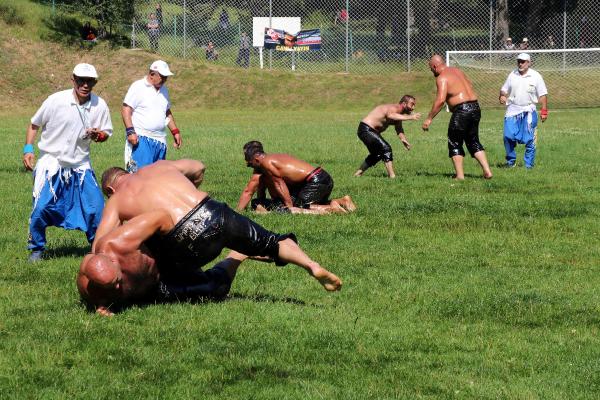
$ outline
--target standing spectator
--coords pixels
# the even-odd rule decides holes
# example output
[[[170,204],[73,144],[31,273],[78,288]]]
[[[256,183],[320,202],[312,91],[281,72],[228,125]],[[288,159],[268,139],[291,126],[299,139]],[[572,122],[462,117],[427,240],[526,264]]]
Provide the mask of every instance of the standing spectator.
[[[503,50],[515,50],[515,45],[512,41],[512,39],[511,37],[507,37],[504,44],[503,45]]]
[[[205,53],[206,59],[210,61],[214,61],[218,60],[218,56],[219,56],[218,52],[215,47],[213,42],[209,41],[206,46]]]
[[[548,35],[544,43],[544,48],[549,49],[553,49],[556,47],[553,35],[549,34],[551,35]]]
[[[165,84],[169,76],[173,75],[165,61],[157,60],[151,64],[147,76],[133,83],[130,87],[124,99],[121,114],[126,129],[125,156],[126,169],[130,172],[134,172],[139,168],[153,163],[158,160],[165,160],[167,148],[165,128],[168,126],[174,138],[174,147],[178,149],[182,143],[181,134],[175,123],[171,109],[171,105],[168,90]]]
[[[160,26],[159,21],[154,13],[150,13],[149,20],[147,26],[150,43],[150,47],[153,52],[158,52],[158,43],[160,32]]]
[[[246,33],[242,31],[240,41],[240,46],[237,59],[236,64],[245,68],[249,68],[250,54],[250,40]]]
[[[522,41],[519,46],[519,49],[522,50],[528,50],[529,48],[529,42],[527,37],[524,37],[522,40]]]
[[[55,93],[48,97],[32,118],[27,130],[24,149],[23,162],[26,169],[34,172],[33,197],[33,209],[30,217],[28,247],[30,251],[29,262],[36,262],[42,260],[46,242],[46,227],[55,226],[70,230],[78,229],[86,233],[88,242],[92,242],[102,214],[104,200],[91,165],[90,156],[90,142],[104,142],[112,133],[112,124],[108,107],[103,99],[91,93],[99,75],[91,64],[79,64],[74,67],[72,78],[73,88]],[[38,146],[40,152],[39,159],[35,162],[33,143],[40,127],[42,128],[40,140]]]
[[[525,144],[525,152],[524,159],[526,168],[533,168],[536,154],[536,135],[537,119],[536,105],[539,101],[542,105],[540,115],[543,123],[548,117],[547,102],[547,88],[541,75],[536,71],[529,68],[531,60],[530,55],[526,53],[522,53],[517,56],[517,68],[510,73],[500,91],[499,102],[507,106],[504,122],[504,142],[506,153],[506,167],[515,167],[516,157],[515,147],[517,143]]]
[[[229,26],[229,17],[228,13],[225,8],[223,8],[219,16],[219,25],[221,29],[226,30]]]
[[[587,16],[583,16],[581,20],[580,33],[579,47],[582,48],[590,47],[591,43],[591,36],[590,25]]]
[[[159,28],[162,28],[163,24],[163,17],[162,8],[160,3],[157,3],[156,5],[155,12],[156,18],[158,22],[159,26]]]

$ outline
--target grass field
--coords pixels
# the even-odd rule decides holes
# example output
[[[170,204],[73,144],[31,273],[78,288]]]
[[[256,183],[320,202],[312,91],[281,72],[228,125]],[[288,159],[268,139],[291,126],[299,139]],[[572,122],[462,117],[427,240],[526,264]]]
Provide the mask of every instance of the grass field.
[[[450,179],[452,171],[447,155],[445,133],[448,115],[440,113],[429,133],[421,133],[418,122],[404,125],[414,149],[406,153],[390,131],[385,136],[394,146],[397,180],[386,180],[382,166],[375,167],[360,179],[350,177],[367,152],[354,133],[364,110],[350,107],[340,111],[265,112],[249,109],[244,111],[174,110],[184,137],[181,151],[170,150],[169,158],[191,157],[204,160],[208,167],[203,189],[233,206],[251,172],[244,164],[240,147],[248,140],[260,139],[268,152],[289,152],[327,169],[335,179],[334,196],[351,194],[360,209],[345,216],[252,216],[264,226],[280,232],[295,231],[304,250],[345,281],[341,293],[327,293],[301,269],[248,262],[242,265],[227,301],[133,307],[108,320],[87,312],[80,302],[74,281],[80,258],[89,250],[82,233],[53,229],[48,230],[50,259],[34,266],[27,263],[26,241],[32,178],[21,169],[20,154],[29,113],[3,114],[0,126],[0,217],[3,225],[0,243],[0,398],[279,399],[505,398],[512,399],[597,399],[600,395],[600,286],[598,237],[600,196],[598,150],[600,143],[598,110],[553,110],[540,131],[538,164],[534,170],[496,168],[503,160],[501,111],[484,111],[481,133],[495,176],[490,182],[479,178],[480,170],[471,159],[466,159],[467,181],[458,184]],[[117,132],[107,143],[93,146],[93,163],[98,174],[108,166],[121,165],[123,142],[120,119],[112,115]],[[416,111],[425,111],[429,103],[423,100]]]

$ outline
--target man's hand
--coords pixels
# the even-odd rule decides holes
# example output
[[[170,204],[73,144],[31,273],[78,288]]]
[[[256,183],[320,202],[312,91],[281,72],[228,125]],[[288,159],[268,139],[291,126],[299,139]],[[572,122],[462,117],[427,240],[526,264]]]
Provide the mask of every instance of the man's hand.
[[[502,94],[499,96],[499,100],[500,104],[506,104],[507,100],[507,98],[505,94]]]
[[[543,107],[540,111],[540,115],[542,123],[545,122],[548,116],[548,110],[544,108]]]
[[[421,117],[421,113],[413,113],[411,114],[410,115],[411,119],[414,120],[419,120]]]
[[[136,147],[137,146],[139,142],[138,135],[135,133],[134,133],[127,136],[127,141],[134,147]]]
[[[34,171],[33,170],[35,163],[35,154],[33,153],[27,153],[23,155],[23,164],[26,170],[30,171]]]
[[[407,140],[406,138],[402,138],[400,139],[402,143],[406,149],[406,150],[410,150],[411,149],[411,145]]]
[[[431,118],[427,118],[424,122],[422,126],[423,131],[428,131],[430,124],[431,126],[432,120]]]
[[[173,146],[177,149],[181,148],[182,142],[181,134],[179,133],[173,135],[174,141]]]

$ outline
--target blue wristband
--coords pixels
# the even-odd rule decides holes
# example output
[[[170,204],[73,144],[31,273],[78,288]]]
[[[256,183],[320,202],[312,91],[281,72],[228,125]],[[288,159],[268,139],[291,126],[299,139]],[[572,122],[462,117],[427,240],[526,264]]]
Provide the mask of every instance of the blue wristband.
[[[25,144],[23,148],[23,154],[34,153],[34,148],[32,144]]]
[[[129,127],[125,129],[126,133],[126,136],[131,136],[129,135],[135,134],[135,130],[134,127]]]

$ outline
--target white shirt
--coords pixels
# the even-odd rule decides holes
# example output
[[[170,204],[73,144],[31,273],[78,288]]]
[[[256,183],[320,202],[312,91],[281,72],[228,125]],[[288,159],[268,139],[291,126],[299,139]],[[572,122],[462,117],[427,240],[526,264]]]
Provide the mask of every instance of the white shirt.
[[[513,116],[523,112],[535,110],[535,106],[538,102],[539,97],[549,94],[548,93],[545,83],[541,75],[530,67],[527,72],[522,76],[517,69],[513,70],[509,75],[501,90],[502,92],[507,93],[507,105],[506,116]]]
[[[164,85],[158,90],[144,77],[131,85],[123,101],[123,103],[129,106],[133,109],[132,118],[132,124],[138,134],[144,135],[144,130],[165,137],[166,117],[166,113],[171,107],[168,90]]]
[[[91,140],[86,134],[86,128],[97,128],[111,135],[113,128],[108,107],[103,99],[92,93],[87,102],[80,106],[73,89],[68,89],[49,96],[31,119],[32,124],[42,127],[41,135],[38,145],[40,152],[39,160],[44,156],[50,156],[56,159],[61,167],[74,168],[89,163],[90,147]]]

